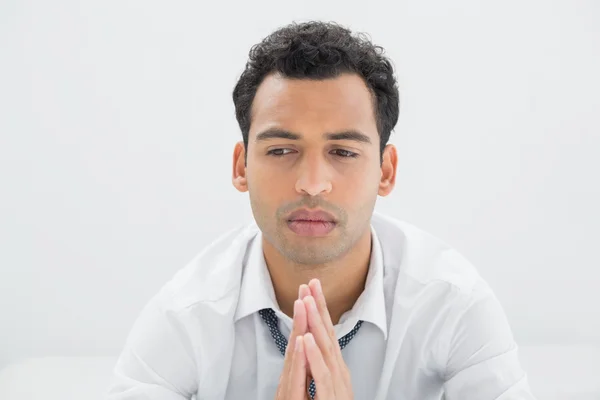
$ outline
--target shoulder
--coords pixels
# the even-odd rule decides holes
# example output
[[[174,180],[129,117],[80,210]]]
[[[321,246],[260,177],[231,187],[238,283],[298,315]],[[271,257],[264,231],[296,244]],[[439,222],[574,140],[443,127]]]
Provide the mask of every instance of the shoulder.
[[[400,280],[409,281],[415,286],[427,287],[432,285],[439,286],[446,286],[448,291],[468,295],[473,294],[476,287],[481,287],[482,279],[475,267],[458,251],[439,238],[405,221],[379,213],[373,213],[372,224],[382,247],[384,270]]]
[[[195,392],[201,393],[207,386],[211,392],[218,385],[225,386],[227,381],[222,379],[223,371],[227,371],[234,338],[233,317],[238,297],[241,274],[248,245],[257,232],[254,224],[234,229],[220,236],[204,249],[174,275],[147,303],[134,323],[116,367],[120,377],[125,377],[120,387],[131,387],[137,383],[126,377],[137,376],[149,383],[169,383],[186,397]],[[224,347],[211,345],[215,343],[225,343]]]
[[[394,313],[415,336],[423,339],[423,348],[428,348],[441,370],[445,370],[448,359],[455,348],[461,344],[461,335],[469,335],[468,343],[462,347],[467,352],[477,350],[468,346],[486,346],[493,342],[496,349],[504,349],[511,344],[512,337],[506,316],[494,292],[469,261],[461,254],[442,240],[408,223],[380,214],[373,216],[372,224],[382,248],[384,269],[384,285],[392,302],[402,307],[396,307]]]
[[[249,244],[259,231],[255,223],[237,227],[223,234],[202,250],[174,275],[161,289],[159,295],[163,299],[163,303],[175,311],[180,311],[201,303],[213,304],[222,301],[236,294],[240,284],[242,270]]]

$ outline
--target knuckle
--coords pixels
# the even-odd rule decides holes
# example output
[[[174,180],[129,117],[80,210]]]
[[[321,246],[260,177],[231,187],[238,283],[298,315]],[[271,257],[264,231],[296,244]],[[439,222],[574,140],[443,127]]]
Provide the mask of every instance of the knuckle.
[[[334,354],[334,349],[335,351],[334,345],[335,344],[331,341],[330,340],[326,347],[326,352],[328,356],[330,356]]]
[[[342,370],[343,372],[343,376],[346,382],[351,382],[351,376],[349,371],[348,368],[344,367]]]
[[[331,372],[328,367],[327,369],[326,369],[322,372],[322,376],[325,382],[327,382],[327,384],[331,383],[332,377],[333,377]]]
[[[326,371],[323,376],[325,385],[327,391],[331,391],[333,390],[333,386],[332,375],[329,371]]]
[[[332,362],[330,367],[329,367],[331,375],[334,376],[339,376],[340,373],[340,367],[337,362]],[[341,371],[341,372],[343,375],[343,371]]]
[[[330,325],[327,328],[328,335],[333,339],[331,340],[336,340],[336,336],[334,327]]]

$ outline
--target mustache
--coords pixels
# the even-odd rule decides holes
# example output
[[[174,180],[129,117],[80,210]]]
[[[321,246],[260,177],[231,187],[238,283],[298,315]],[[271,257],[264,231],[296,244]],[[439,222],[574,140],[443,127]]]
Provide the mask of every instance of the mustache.
[[[340,223],[346,221],[346,214],[345,210],[326,201],[320,197],[308,197],[308,196],[280,207],[277,211],[277,217],[280,219],[284,218],[292,212],[298,209],[303,208],[312,209],[319,208],[334,215]]]

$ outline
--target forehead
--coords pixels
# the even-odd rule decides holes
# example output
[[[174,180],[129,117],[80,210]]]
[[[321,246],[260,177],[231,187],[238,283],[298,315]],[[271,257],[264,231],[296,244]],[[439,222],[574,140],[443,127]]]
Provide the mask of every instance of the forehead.
[[[356,129],[372,137],[374,143],[377,138],[377,132],[373,101],[373,96],[360,76],[353,74],[343,74],[335,78],[320,80],[298,79],[290,79],[277,74],[271,74],[266,77],[258,88],[252,106],[252,118],[250,132],[250,141],[257,132],[272,128],[281,128],[300,133],[305,136],[320,135],[325,131],[331,132],[347,129]]]

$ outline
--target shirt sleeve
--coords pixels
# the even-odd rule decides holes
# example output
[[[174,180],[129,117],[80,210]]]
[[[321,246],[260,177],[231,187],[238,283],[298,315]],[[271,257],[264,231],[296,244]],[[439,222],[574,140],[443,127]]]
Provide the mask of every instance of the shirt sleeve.
[[[108,400],[185,400],[191,399],[197,390],[196,367],[192,345],[185,330],[179,314],[169,304],[169,295],[165,287],[144,307],[129,334],[124,348],[116,364],[108,391]]]
[[[496,297],[484,282],[479,282],[471,294],[459,297],[454,315],[450,320],[452,334],[447,345],[448,353],[444,387],[446,400],[536,400],[528,385],[527,375],[521,367],[518,356],[518,349],[504,311]]]

